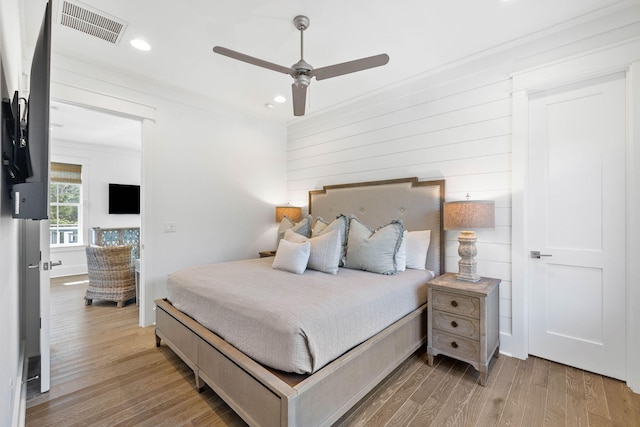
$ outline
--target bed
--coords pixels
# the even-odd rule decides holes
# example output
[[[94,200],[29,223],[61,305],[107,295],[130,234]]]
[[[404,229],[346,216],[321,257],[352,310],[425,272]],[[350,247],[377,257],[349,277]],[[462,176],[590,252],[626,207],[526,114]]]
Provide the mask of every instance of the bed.
[[[426,342],[426,302],[389,324],[377,325],[374,335],[355,346],[345,350],[335,349],[339,354],[313,354],[308,367],[299,368],[306,374],[290,373],[270,367],[273,363],[257,363],[260,358],[247,349],[243,352],[223,338],[209,329],[219,330],[215,318],[206,319],[197,314],[187,315],[173,305],[169,299],[156,300],[156,344],[166,343],[194,372],[196,387],[201,390],[205,382],[249,424],[257,426],[313,426],[330,425],[336,421],[401,363]],[[427,269],[438,275],[443,271],[444,253],[442,223],[442,209],[444,194],[444,181],[419,181],[415,178],[329,186],[309,192],[309,213],[315,217],[334,218],[340,214],[353,214],[365,223],[376,227],[401,218],[406,230],[431,230],[431,241],[426,263]],[[208,269],[220,267],[199,266],[179,274],[180,278],[195,284],[191,299],[198,299],[197,289],[201,280],[209,274]],[[269,267],[269,258],[227,263],[229,277],[238,276],[238,267],[250,263],[259,268]],[[333,279],[346,280],[350,274],[380,276],[369,272],[353,272],[342,268]],[[311,281],[331,278],[324,273],[307,271],[301,278]],[[414,273],[416,282],[425,281],[431,276]],[[217,308],[233,305],[225,302]]]

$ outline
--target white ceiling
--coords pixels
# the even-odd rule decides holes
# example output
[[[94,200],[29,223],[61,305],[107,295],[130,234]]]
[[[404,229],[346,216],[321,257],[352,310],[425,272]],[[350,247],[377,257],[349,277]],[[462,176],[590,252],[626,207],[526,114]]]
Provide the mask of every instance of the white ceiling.
[[[295,15],[304,14],[311,19],[310,27],[305,33],[305,60],[317,68],[381,53],[390,55],[390,62],[382,67],[321,81],[312,80],[307,115],[340,105],[475,54],[531,36],[535,33],[600,14],[610,8],[638,2],[634,0],[353,0],[85,0],[81,3],[126,22],[128,26],[120,43],[115,45],[53,22],[53,53],[81,59],[111,69],[190,92],[285,123],[301,120],[293,117],[291,99],[291,77],[215,54],[211,47],[218,45],[288,67],[299,60],[299,33],[290,22]],[[134,38],[145,38],[153,49],[146,53],[132,48],[128,42]],[[270,110],[264,107],[278,94],[284,95],[288,101]],[[54,0],[54,18],[58,6],[59,0]],[[27,44],[33,40],[26,34]]]

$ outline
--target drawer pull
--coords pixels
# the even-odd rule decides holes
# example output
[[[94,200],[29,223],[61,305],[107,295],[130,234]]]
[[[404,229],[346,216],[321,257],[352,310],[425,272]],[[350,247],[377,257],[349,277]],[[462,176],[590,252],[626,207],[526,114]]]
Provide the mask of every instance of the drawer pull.
[[[451,306],[456,307],[458,306],[458,304],[456,300],[452,300],[451,302]]]
[[[454,348],[458,348],[458,345],[454,340],[451,344],[452,347]]]
[[[457,328],[458,326],[458,325],[456,321],[452,321],[451,324],[451,325],[453,328]]]

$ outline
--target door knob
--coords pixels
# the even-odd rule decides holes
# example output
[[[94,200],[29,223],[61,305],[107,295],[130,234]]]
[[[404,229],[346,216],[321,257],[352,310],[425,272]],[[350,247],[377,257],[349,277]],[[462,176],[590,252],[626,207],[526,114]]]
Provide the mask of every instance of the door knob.
[[[531,251],[530,254],[531,254],[531,258],[538,259],[542,257],[550,257],[553,255],[551,254],[541,254],[540,251]]]

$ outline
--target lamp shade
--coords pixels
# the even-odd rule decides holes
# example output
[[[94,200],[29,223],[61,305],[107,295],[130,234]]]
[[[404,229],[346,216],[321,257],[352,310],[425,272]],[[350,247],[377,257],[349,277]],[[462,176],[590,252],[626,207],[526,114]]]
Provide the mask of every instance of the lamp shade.
[[[448,202],[444,204],[444,230],[461,230],[481,228],[495,228],[495,207],[493,201],[488,201],[478,200],[476,201],[464,201]]]
[[[286,216],[290,219],[295,223],[296,223],[302,220],[302,208],[293,206],[276,206],[276,222],[279,223],[281,222],[284,216]]]

